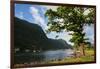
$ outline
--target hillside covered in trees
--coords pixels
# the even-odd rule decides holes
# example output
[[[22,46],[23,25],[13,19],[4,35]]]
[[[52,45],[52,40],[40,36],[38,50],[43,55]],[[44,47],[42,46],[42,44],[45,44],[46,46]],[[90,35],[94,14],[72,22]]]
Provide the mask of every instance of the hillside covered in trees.
[[[16,51],[22,53],[26,51],[24,50],[29,50],[29,52],[38,51],[52,50],[63,49],[71,49],[72,48],[71,45],[68,44],[65,40],[61,39],[52,39],[48,38],[40,26],[36,24],[30,23],[24,20],[18,19],[20,18],[15,17],[14,20],[14,46],[15,50],[18,50]]]

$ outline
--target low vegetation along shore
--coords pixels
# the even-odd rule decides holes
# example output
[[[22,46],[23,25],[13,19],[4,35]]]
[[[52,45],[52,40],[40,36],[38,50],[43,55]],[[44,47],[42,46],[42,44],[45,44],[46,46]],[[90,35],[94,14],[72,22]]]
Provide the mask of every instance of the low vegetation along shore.
[[[55,60],[44,62],[34,62],[21,64],[15,64],[14,67],[20,67],[23,66],[21,67],[26,66],[32,66],[39,65],[52,64],[53,62],[53,64],[66,63],[75,63],[88,62],[93,62],[95,57],[94,56],[94,50],[92,49],[87,49],[86,51],[85,49],[86,55],[85,56],[81,56],[77,57],[74,56],[65,58],[60,60]]]
[[[86,50],[86,55],[85,56],[75,57],[69,57],[64,59],[60,61],[52,61],[48,63],[72,63],[76,62],[74,63],[81,62],[90,62],[94,61],[94,50],[92,49],[88,50]]]

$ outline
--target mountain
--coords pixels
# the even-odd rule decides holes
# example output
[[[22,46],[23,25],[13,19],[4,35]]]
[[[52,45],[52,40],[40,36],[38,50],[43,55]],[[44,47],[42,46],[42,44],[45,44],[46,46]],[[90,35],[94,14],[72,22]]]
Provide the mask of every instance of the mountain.
[[[68,49],[72,48],[65,40],[61,39],[48,39],[49,45],[53,48],[54,46],[54,49]]]
[[[24,20],[20,19],[16,17],[14,19],[14,47],[15,49],[18,48],[20,49],[20,52],[25,52],[26,49],[28,49],[32,51],[35,50],[39,50],[43,51],[48,50],[63,49],[73,48],[71,47],[72,46],[68,44],[65,40],[61,39],[52,39],[48,38],[40,26],[36,24],[30,23]]]

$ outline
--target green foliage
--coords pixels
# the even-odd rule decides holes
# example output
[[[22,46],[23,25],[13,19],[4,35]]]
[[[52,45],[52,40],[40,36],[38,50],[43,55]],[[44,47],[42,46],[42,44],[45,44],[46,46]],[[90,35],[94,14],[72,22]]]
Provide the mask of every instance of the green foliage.
[[[47,15],[49,20],[48,24],[49,28],[48,29],[49,32],[53,31],[60,32],[63,30],[70,31],[74,32],[73,33],[69,35],[72,35],[72,38],[69,40],[72,42],[76,45],[79,45],[81,43],[86,43],[87,38],[85,38],[85,33],[83,31],[84,29],[82,28],[86,25],[89,25],[93,23],[94,19],[94,15],[96,15],[94,13],[95,9],[93,8],[78,7],[72,6],[74,7],[64,6],[59,6],[56,11],[55,11],[51,9],[47,10],[46,15],[46,17]]]

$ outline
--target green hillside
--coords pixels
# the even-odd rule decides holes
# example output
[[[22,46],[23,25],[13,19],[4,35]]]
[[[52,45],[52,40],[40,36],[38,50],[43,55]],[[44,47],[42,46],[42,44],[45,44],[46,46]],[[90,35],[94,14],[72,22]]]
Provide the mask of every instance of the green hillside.
[[[40,26],[36,24],[30,23],[24,20],[22,20],[18,18],[15,17],[14,20],[14,47],[15,49],[18,48],[21,50],[18,52],[25,52],[26,49],[29,49],[31,51],[35,50],[38,51],[53,50],[58,49],[65,49],[72,48],[65,40],[61,39],[52,39],[48,38]]]

